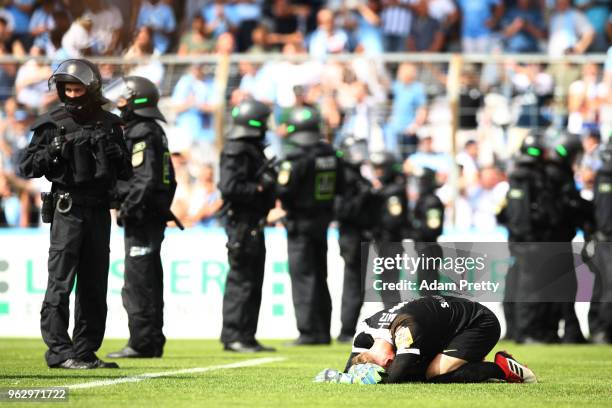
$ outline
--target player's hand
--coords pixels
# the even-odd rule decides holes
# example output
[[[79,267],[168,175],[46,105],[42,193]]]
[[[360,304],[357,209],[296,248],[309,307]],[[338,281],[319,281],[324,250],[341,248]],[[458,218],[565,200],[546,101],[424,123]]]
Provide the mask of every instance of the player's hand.
[[[337,370],[329,368],[326,368],[319,373],[314,379],[313,382],[318,383],[334,383],[351,384],[355,383],[355,379],[352,375],[345,373],[340,372]]]
[[[364,364],[357,364],[352,366],[349,370],[348,374],[353,376],[356,383],[363,384],[376,384],[382,381],[382,377],[381,374],[385,373],[384,368],[378,365],[370,363]]]

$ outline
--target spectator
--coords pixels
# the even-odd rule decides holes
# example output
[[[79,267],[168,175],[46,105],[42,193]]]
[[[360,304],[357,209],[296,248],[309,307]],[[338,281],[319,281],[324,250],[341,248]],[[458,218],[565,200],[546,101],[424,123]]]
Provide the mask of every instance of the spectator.
[[[212,38],[210,30],[207,29],[204,19],[201,15],[195,15],[191,24],[191,29],[181,37],[178,51],[178,55],[184,56],[185,55],[198,55],[211,53],[214,48],[214,39]]]
[[[215,216],[218,211],[221,207],[223,203],[221,199],[220,193],[216,187],[215,183],[213,166],[210,164],[204,164],[201,168],[197,183],[192,187],[190,195],[188,214],[188,221],[187,225],[191,226],[198,225],[205,227],[209,227],[218,226],[218,222]]]
[[[463,53],[480,53],[485,54],[491,52],[493,43],[493,31],[497,26],[503,14],[504,9],[502,0],[457,0],[462,14],[461,40]]]
[[[507,181],[505,181],[504,176],[500,169],[494,166],[490,166],[482,169],[479,174],[479,185],[474,188],[467,190],[470,206],[473,212],[472,219],[472,226],[475,230],[483,232],[489,232],[494,231],[497,226],[496,215],[500,206],[505,199],[509,188]]]
[[[267,42],[281,47],[285,44],[292,42],[302,42],[303,38],[302,34],[299,30],[299,21],[298,17],[291,6],[289,0],[274,0],[268,17],[266,23],[269,27],[269,32],[267,36]]]
[[[382,21],[380,16],[381,6],[379,0],[369,0],[365,3],[360,3],[356,4],[357,18],[356,44],[362,53],[368,56],[380,54],[384,52],[384,39],[382,33],[381,25]]]
[[[429,15],[437,20],[441,24],[446,34],[451,27],[459,21],[459,13],[455,4],[452,0],[428,0],[428,7]]]
[[[473,187],[478,183],[479,169],[480,167],[478,161],[479,150],[478,143],[474,140],[470,139],[465,143],[463,151],[458,154],[456,158],[456,163],[463,168],[463,176],[465,183],[464,185],[468,187]]]
[[[548,105],[552,98],[555,85],[553,79],[548,73],[544,72],[539,64],[530,64],[525,66],[518,65],[511,67],[510,74],[510,79],[514,89],[515,97],[515,101],[518,106],[518,117],[514,126],[509,129],[508,138],[508,147],[511,154],[517,152],[524,138],[531,129],[545,129],[551,122],[551,118],[547,109]]]
[[[382,31],[384,39],[385,52],[404,52],[407,39],[410,32],[412,19],[411,4],[413,0],[382,0],[382,11],[381,15],[382,21]]]
[[[401,154],[404,158],[414,152],[417,142],[416,132],[425,122],[427,115],[426,102],[426,95],[424,85],[417,80],[417,68],[414,64],[408,63],[404,63],[400,65],[397,74],[397,79],[392,86],[393,99],[391,111],[391,116],[385,132],[385,140],[386,150],[395,151],[401,151]]]
[[[505,43],[505,51],[511,53],[534,53],[540,51],[539,42],[546,39],[546,32],[541,26],[542,18],[541,13],[532,4],[532,0],[518,0],[515,6],[510,9],[505,15],[502,21],[502,33]]]
[[[56,54],[61,48],[61,43],[64,36],[71,26],[71,21],[67,12],[62,10],[53,12],[54,28],[49,33],[48,41],[35,41],[34,44],[30,50],[30,55],[45,55],[54,58],[58,57],[64,59],[68,58],[67,53],[63,52],[56,56]]]
[[[225,4],[227,2],[223,0],[215,0],[213,3],[206,6],[202,9],[202,16],[204,17],[207,27],[213,34],[215,38],[226,32],[235,30],[236,28],[229,19],[227,13],[228,9]]]
[[[580,187],[580,193],[583,198],[589,200],[593,200],[593,189],[595,182],[596,173],[600,168],[602,164],[600,148],[601,148],[601,137],[599,131],[593,128],[587,128],[583,131],[582,138],[583,153],[577,168],[577,176]]]
[[[159,86],[163,77],[164,69],[163,65],[156,59],[152,58],[153,48],[153,30],[147,26],[143,26],[137,32],[133,42],[124,55],[124,58],[143,61],[136,66],[130,65],[124,67],[124,71],[129,75],[143,76],[149,79]]]
[[[237,0],[231,5],[232,13],[235,17],[234,25],[237,27],[236,36],[236,47],[239,52],[244,52],[252,45],[251,36],[252,32],[258,24],[262,16],[261,4],[262,0]]]
[[[369,92],[367,85],[362,82],[356,82],[354,86],[355,97],[354,106],[345,110],[345,117],[342,132],[343,136],[352,136],[356,141],[365,140],[368,151],[382,151],[385,149],[382,131],[377,120],[375,103]]]
[[[594,29],[584,14],[578,10],[571,7],[571,0],[556,0],[554,11],[550,18],[548,53],[552,56],[561,56],[565,54],[581,54],[585,52],[593,41],[595,34]]]
[[[150,28],[153,32],[153,44],[154,52],[158,54],[163,54],[168,51],[171,41],[171,37],[176,27],[176,21],[172,7],[164,1],[156,0],[143,0],[141,7],[139,11],[136,26],[139,29],[146,26]],[[171,4],[173,0],[166,0]]]
[[[575,0],[574,4],[578,10],[582,11],[592,26],[595,32],[593,41],[588,49],[591,52],[601,53],[606,52],[609,43],[606,32],[606,26],[611,15],[610,12],[610,2],[605,0]]]
[[[119,9],[114,5],[108,3],[108,0],[88,0],[87,4],[89,8],[87,13],[92,21],[92,29],[91,34],[94,44],[94,53],[97,55],[110,55],[118,53],[119,49],[119,43],[123,26],[123,17]]]
[[[21,56],[25,55],[25,51],[23,45],[19,39],[11,32],[9,28],[8,22],[5,17],[0,17],[0,52],[5,55],[7,54],[11,54],[15,56]]]
[[[441,174],[440,176],[447,174],[449,170],[450,159],[446,153],[443,153],[434,149],[434,140],[432,135],[428,129],[422,128],[419,133],[418,144],[418,150],[407,158],[406,161],[409,165],[404,164],[404,168],[412,168],[416,167],[432,169]]]
[[[30,17],[33,11],[35,4],[35,0],[7,0],[5,3],[5,8],[11,16],[13,21],[13,33],[16,39],[20,41],[25,49],[28,50],[32,44],[32,38],[29,31],[30,21]]]
[[[94,54],[94,39],[92,35],[93,22],[90,15],[86,14],[74,21],[68,31],[64,35],[61,42],[61,46],[67,58],[80,58]]]
[[[59,7],[55,0],[42,0],[39,8],[36,9],[32,15],[29,28],[30,34],[34,39],[34,45],[43,50],[45,49],[49,41],[49,32],[55,27],[54,12],[59,9]]]
[[[194,143],[203,144],[212,150],[214,141],[214,133],[212,125],[213,113],[216,106],[214,85],[212,80],[206,77],[203,66],[199,64],[193,64],[185,74],[180,78],[176,84],[172,94],[172,105],[174,110],[177,115],[176,120],[176,137],[184,139],[185,146]]]
[[[57,100],[57,96],[55,91],[50,91],[48,87],[48,80],[52,73],[51,69],[48,66],[38,62],[34,59],[30,59],[22,65],[17,72],[15,83],[15,90],[17,101],[30,109],[37,109],[44,110],[53,102]],[[32,55],[35,57],[38,55]]]
[[[598,123],[598,115],[600,111],[600,106],[607,95],[608,89],[604,82],[599,82],[599,69],[597,64],[593,63],[587,63],[583,65],[581,78],[570,85],[568,99],[568,131],[575,134],[581,134],[585,127],[596,127]]]
[[[418,0],[415,9],[415,14],[411,23],[411,28],[407,43],[407,50],[411,52],[439,52],[443,49],[444,43],[444,35],[441,26],[437,20],[429,16],[428,0]]]
[[[250,54],[262,54],[271,51],[271,36],[267,29],[265,25],[260,25],[254,29],[252,33],[252,44],[247,51]]]
[[[335,27],[334,14],[330,9],[321,9],[317,15],[317,29],[311,35],[309,41],[309,52],[312,57],[319,58],[325,57],[328,54],[340,53],[348,51],[348,36],[344,31]]]

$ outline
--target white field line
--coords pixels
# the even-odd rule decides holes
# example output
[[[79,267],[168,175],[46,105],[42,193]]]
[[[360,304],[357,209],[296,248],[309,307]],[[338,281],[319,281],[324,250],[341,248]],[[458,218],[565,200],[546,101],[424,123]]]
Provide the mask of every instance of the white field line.
[[[124,383],[135,382],[139,382],[147,379],[185,374],[191,374],[226,369],[248,367],[286,360],[286,357],[267,357],[248,360],[222,365],[217,365],[177,370],[152,373],[145,373],[133,376],[106,380],[88,382],[84,383],[67,385],[63,386],[71,389],[83,389],[114,385]]]

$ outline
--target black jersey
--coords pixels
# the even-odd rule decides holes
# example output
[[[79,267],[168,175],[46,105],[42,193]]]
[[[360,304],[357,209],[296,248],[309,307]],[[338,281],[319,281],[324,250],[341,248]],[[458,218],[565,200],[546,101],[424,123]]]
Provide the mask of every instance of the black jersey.
[[[396,357],[387,371],[389,382],[424,380],[425,372],[429,364],[437,354],[442,353],[469,361],[475,356],[481,359],[491,349],[485,350],[490,343],[495,344],[499,337],[499,324],[491,311],[478,303],[456,297],[435,295],[423,297],[412,301],[399,303],[393,307],[379,311],[360,324],[355,340],[353,353],[363,352],[372,345],[374,339],[383,339],[394,345],[396,352]],[[486,339],[485,346],[479,338]]]

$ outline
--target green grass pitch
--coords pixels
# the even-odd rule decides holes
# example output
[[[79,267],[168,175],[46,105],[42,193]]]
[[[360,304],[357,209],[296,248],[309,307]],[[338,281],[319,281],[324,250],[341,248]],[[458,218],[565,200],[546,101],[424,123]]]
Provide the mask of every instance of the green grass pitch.
[[[277,357],[285,359],[251,367],[216,369],[203,372],[166,375],[137,382],[126,382],[97,387],[70,390],[68,406],[103,407],[121,406],[126,407],[190,406],[207,407],[403,407],[521,407],[612,407],[612,346],[523,346],[501,343],[495,349],[507,349],[534,370],[541,383],[531,385],[490,383],[486,384],[444,385],[440,384],[358,385],[314,384],[311,379],[324,367],[342,368],[349,350],[348,345],[283,348],[281,341],[264,342],[278,347],[278,353],[236,354],[221,351],[221,346],[217,341],[172,340],[167,343],[164,357],[160,359],[132,360],[119,361],[122,369],[81,371],[49,370],[43,361],[44,345],[40,339],[0,339],[0,388],[59,386],[130,377],[145,373],[159,373],[201,367],[224,365],[265,357]],[[99,353],[100,357],[122,346],[124,341],[107,340]],[[4,406],[58,406],[63,404],[11,403],[0,402]]]

